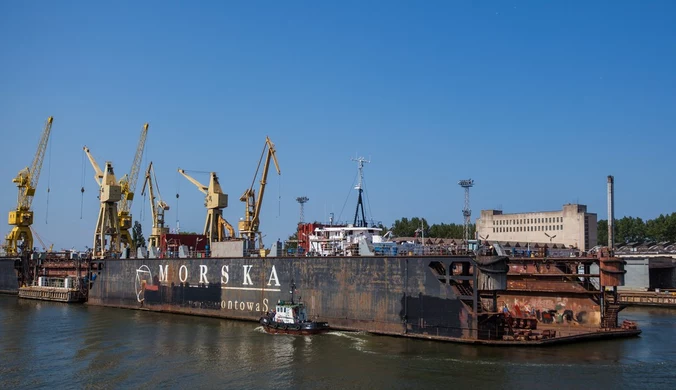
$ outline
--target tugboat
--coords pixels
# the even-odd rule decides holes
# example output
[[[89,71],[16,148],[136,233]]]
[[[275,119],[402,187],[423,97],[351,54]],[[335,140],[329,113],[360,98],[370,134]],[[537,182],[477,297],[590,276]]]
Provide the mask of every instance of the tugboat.
[[[294,293],[296,286],[292,281],[291,290],[291,301],[278,300],[275,311],[266,313],[259,321],[267,333],[276,334],[309,335],[325,332],[329,330],[329,326],[327,322],[313,321],[308,318],[304,304],[299,297],[298,302],[294,302]]]

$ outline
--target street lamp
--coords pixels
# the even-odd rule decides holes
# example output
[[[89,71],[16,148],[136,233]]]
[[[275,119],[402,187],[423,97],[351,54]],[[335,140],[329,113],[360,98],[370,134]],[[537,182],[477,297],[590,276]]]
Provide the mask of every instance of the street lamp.
[[[556,237],[556,235],[551,236],[546,232],[543,233],[548,237],[549,237],[550,241],[550,245],[552,241],[552,239]]]

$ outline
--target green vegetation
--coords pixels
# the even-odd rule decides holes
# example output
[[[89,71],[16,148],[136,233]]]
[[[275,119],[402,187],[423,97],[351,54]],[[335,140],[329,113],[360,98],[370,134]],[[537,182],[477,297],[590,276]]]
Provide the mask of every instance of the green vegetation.
[[[447,224],[443,223],[439,224],[434,224],[430,226],[424,218],[414,217],[410,219],[404,217],[400,220],[395,221],[391,228],[392,233],[396,236],[401,237],[413,237],[418,229],[422,228],[425,237],[438,238],[449,238],[462,239],[463,237],[464,226],[461,224],[454,224],[456,223]],[[474,238],[475,226],[474,224],[470,224],[470,238]]]
[[[620,244],[624,243],[648,241],[663,242],[667,241],[672,242],[676,242],[676,212],[668,215],[661,215],[655,219],[644,221],[640,218],[628,217],[624,217],[615,221],[615,242]],[[598,227],[598,243],[601,245],[606,245],[608,240],[608,220],[599,220],[597,225]]]

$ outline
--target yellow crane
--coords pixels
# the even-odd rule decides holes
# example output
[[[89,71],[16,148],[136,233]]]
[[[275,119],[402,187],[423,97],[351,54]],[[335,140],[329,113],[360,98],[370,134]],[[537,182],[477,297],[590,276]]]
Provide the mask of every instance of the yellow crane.
[[[217,176],[215,172],[210,172],[210,181],[208,186],[203,185],[198,181],[190,176],[181,169],[177,171],[182,174],[185,178],[195,185],[199,190],[205,194],[205,200],[204,204],[207,209],[207,213],[204,230],[204,234],[209,242],[224,241],[223,226],[230,232],[230,238],[234,238],[234,228],[222,217],[222,209],[227,207],[228,203],[228,195],[223,193]]]
[[[276,155],[276,151],[274,145],[267,136],[251,186],[244,193],[240,198],[241,202],[245,202],[245,214],[244,219],[239,222],[238,227],[241,237],[248,241],[247,248],[256,249],[255,241],[258,234],[258,249],[263,249],[262,236],[259,230],[260,222],[260,213],[271,159],[273,160],[278,174],[281,174]],[[265,155],[265,160],[261,177],[259,190],[257,199],[253,187]]]
[[[32,201],[34,197],[46,151],[54,117],[49,116],[47,120],[39,142],[38,147],[31,166],[21,170],[13,180],[18,188],[18,196],[16,209],[9,212],[8,222],[10,226],[14,226],[6,238],[5,250],[8,255],[18,255],[20,249],[27,250],[32,250],[33,246],[33,236],[31,232],[31,226],[33,222],[33,212],[31,208]],[[18,244],[21,240],[22,244]]]
[[[96,226],[93,247],[92,249],[94,258],[104,258],[109,255],[115,256],[120,253],[120,224],[118,219],[117,204],[122,198],[121,187],[115,177],[113,167],[111,162],[106,162],[105,167],[105,171],[102,171],[87,147],[85,145],[84,150],[95,172],[95,179],[99,187],[99,191],[100,209]]]
[[[145,178],[142,190],[142,195],[144,195],[146,187],[147,186],[149,193],[152,218],[152,230],[148,240],[150,248],[156,248],[160,246],[160,237],[164,234],[169,233],[169,228],[164,226],[164,212],[170,208],[168,204],[162,200],[154,171],[152,162],[150,162],[145,174]],[[157,189],[157,197],[156,199],[154,189]],[[154,180],[155,185],[152,184]]]
[[[122,177],[119,182],[121,189],[122,198],[119,203],[118,212],[118,218],[120,225],[121,243],[129,247],[133,254],[136,249],[129,231],[132,225],[131,207],[137,182],[146,139],[148,131],[149,124],[145,123],[142,129],[139,141],[133,162],[130,168],[130,173]]]

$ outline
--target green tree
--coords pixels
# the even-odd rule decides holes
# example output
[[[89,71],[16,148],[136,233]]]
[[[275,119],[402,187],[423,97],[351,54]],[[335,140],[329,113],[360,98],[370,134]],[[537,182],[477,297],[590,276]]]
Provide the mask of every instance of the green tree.
[[[287,240],[285,241],[284,246],[285,251],[289,249],[296,249],[298,246],[297,238],[298,236],[298,232],[294,232],[293,234],[289,236]]]
[[[145,247],[146,243],[145,239],[142,232],[142,224],[137,221],[135,221],[133,226],[132,229],[132,241],[134,245],[134,247],[138,248],[141,247]]]
[[[603,245],[603,246],[607,245],[608,239],[608,221],[606,220],[598,220],[597,223],[597,231],[598,245]]]
[[[409,219],[405,217],[400,220],[396,220],[392,226],[391,230],[395,236],[402,237],[411,237],[415,236],[417,230],[422,228],[424,233],[424,237],[429,237],[429,232],[430,226],[424,218],[414,217],[409,220]]]

